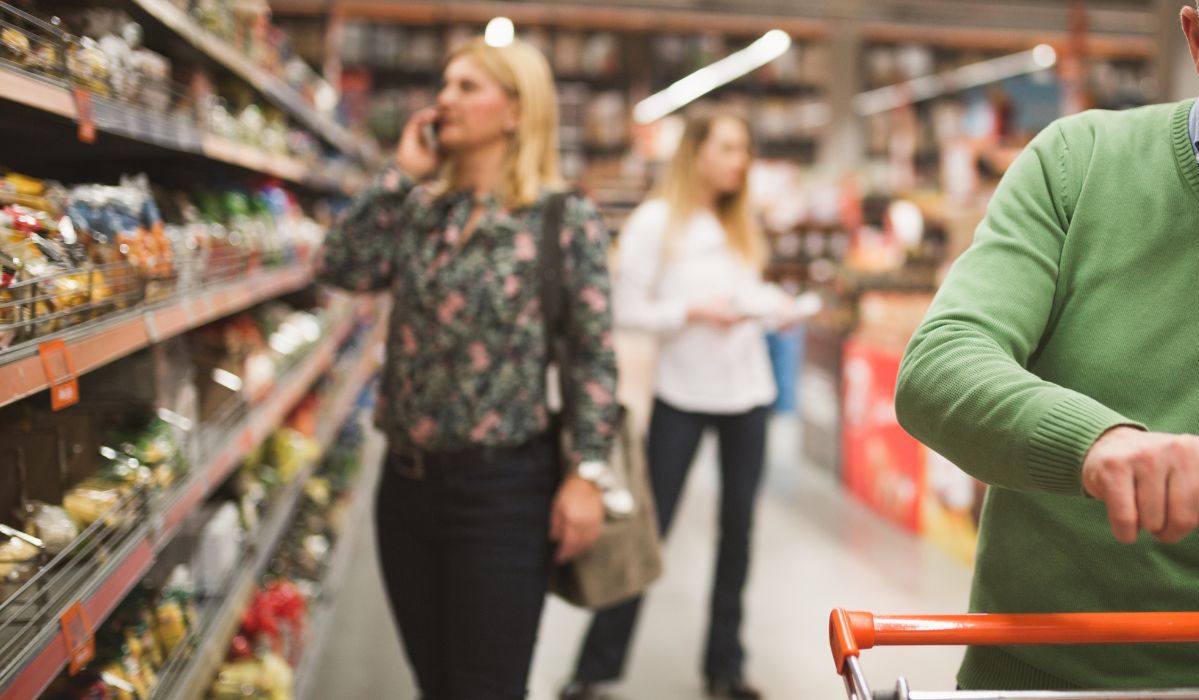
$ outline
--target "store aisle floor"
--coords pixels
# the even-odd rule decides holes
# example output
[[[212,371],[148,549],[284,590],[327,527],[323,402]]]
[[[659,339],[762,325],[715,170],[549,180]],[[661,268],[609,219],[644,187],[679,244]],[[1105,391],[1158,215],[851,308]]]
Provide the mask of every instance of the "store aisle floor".
[[[752,571],[746,600],[747,618],[745,638],[749,653],[748,676],[774,700],[843,699],[845,690],[834,673],[827,642],[827,615],[834,605],[885,613],[961,612],[966,607],[969,571],[927,544],[895,529],[852,500],[825,474],[801,461],[796,421],[778,417],[771,426],[769,463],[758,515]],[[667,573],[648,597],[624,682],[611,689],[613,700],[686,700],[703,697],[699,672],[706,619],[707,599],[714,563],[716,510],[718,494],[714,441],[707,441],[696,461],[667,550]],[[335,622],[313,699],[416,698],[380,587],[372,531],[364,528],[350,576],[338,602]],[[549,700],[569,673],[587,616],[552,599],[543,622],[531,680],[531,699]],[[873,650],[863,655],[867,675],[877,687],[893,686],[896,675],[906,675],[917,689],[950,689],[961,651],[955,648]]]

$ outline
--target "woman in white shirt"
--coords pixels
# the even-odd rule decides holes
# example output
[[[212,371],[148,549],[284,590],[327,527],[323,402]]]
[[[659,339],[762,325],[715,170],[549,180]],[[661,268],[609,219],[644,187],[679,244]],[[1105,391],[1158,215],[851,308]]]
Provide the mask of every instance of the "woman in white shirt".
[[[795,301],[761,279],[767,245],[751,214],[746,190],[751,147],[748,125],[736,116],[720,114],[691,118],[656,196],[642,204],[630,216],[619,237],[619,276],[614,293],[616,325],[653,332],[659,337],[659,354],[654,383],[655,397],[648,437],[649,464],[661,530],[666,534],[704,429],[715,428],[719,436],[721,482],[720,537],[704,664],[709,697],[754,699],[762,696],[743,679],[744,651],[741,641],[742,593],[748,570],[752,519],[763,466],[768,410],[777,395],[765,338],[766,324],[793,319],[799,311]],[[587,634],[572,682],[561,693],[562,700],[587,700],[601,697],[599,684],[620,678],[641,599],[636,599],[597,613]]]

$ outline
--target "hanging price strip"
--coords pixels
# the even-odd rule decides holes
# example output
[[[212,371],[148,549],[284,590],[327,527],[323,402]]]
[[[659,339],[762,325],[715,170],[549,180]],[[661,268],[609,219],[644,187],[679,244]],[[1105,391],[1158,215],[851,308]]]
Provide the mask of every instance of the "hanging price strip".
[[[77,601],[60,616],[60,624],[69,655],[69,672],[72,677],[88,665],[95,657],[94,633],[81,604]]]
[[[90,144],[94,143],[96,139],[96,128],[90,92],[76,86],[73,92],[75,102],[78,126],[78,137],[80,141]]]
[[[47,380],[50,386],[52,410],[58,411],[78,403],[80,397],[76,369],[65,342],[61,340],[53,340],[39,345],[39,353]]]

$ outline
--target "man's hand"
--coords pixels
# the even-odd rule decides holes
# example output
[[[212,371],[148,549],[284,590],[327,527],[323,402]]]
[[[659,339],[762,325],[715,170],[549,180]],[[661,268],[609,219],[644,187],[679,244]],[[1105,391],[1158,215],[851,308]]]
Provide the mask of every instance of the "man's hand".
[[[562,483],[554,500],[551,517],[550,539],[558,543],[556,562],[561,563],[569,561],[584,553],[593,546],[600,536],[604,519],[602,495],[596,486],[576,475],[571,475]]]
[[[1082,482],[1087,494],[1105,502],[1113,534],[1122,543],[1135,543],[1142,528],[1162,542],[1176,543],[1199,526],[1199,436],[1147,432],[1129,427],[1118,427],[1108,431],[1096,441],[1085,458],[1082,473]]]

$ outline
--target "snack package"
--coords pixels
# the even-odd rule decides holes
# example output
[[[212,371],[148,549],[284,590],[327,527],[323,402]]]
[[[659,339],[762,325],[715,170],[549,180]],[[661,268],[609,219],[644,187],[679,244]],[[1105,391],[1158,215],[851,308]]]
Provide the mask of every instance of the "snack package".
[[[125,515],[112,512],[114,508],[124,498],[126,488],[112,482],[101,479],[89,479],[77,485],[65,494],[63,500],[63,507],[72,518],[84,528],[104,518],[107,525],[114,527],[120,525]]]
[[[39,320],[34,326],[15,330],[38,335],[53,332],[82,319],[81,315],[69,312],[88,304],[90,284],[87,273],[76,268],[77,248],[64,242],[59,235],[59,225],[49,212],[14,204],[0,209],[0,255],[4,255],[5,280],[4,288],[14,290],[23,282],[36,285],[36,297],[33,287],[27,285],[23,293],[9,293],[10,302],[18,303],[24,299],[27,303],[16,308],[22,320]],[[10,313],[12,323],[17,321],[16,314]]]
[[[25,526],[27,531],[44,543],[47,554],[54,555],[64,551],[78,537],[79,528],[63,507],[49,505],[35,501],[25,505]]]
[[[22,537],[14,536],[9,538],[0,545],[0,601],[13,594],[37,572],[39,559],[41,551],[38,547]]]
[[[82,37],[76,42],[71,42],[67,58],[68,71],[72,79],[80,86],[98,95],[107,97],[112,95],[109,81],[111,76],[110,58],[95,40],[88,37]]]

